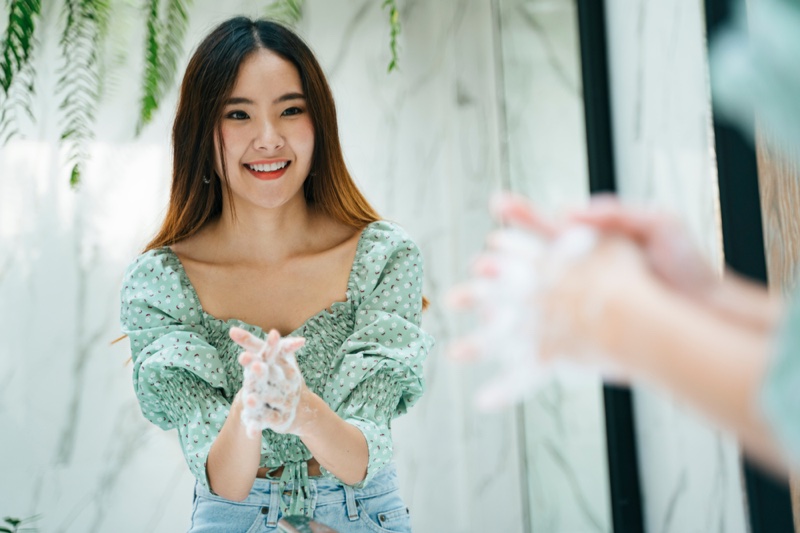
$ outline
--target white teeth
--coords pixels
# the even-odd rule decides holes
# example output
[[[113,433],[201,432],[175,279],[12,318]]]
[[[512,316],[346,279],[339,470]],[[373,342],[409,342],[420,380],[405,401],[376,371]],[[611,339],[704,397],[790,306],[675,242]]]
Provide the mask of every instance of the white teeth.
[[[258,172],[273,172],[282,169],[288,165],[288,161],[283,161],[270,164],[266,164],[246,165],[251,169]]]

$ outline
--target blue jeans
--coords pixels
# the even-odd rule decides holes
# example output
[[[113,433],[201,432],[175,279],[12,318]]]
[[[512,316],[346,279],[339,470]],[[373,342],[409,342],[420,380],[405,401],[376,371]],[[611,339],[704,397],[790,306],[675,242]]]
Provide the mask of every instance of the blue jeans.
[[[314,520],[326,525],[339,532],[400,533],[411,532],[411,523],[408,510],[400,496],[395,466],[391,464],[384,467],[363,489],[355,489],[335,481],[320,477],[309,477],[310,506]],[[197,483],[195,487],[190,533],[256,533],[277,531],[277,522],[282,517],[280,499],[285,498],[287,503],[292,486],[288,484],[281,493],[278,480],[257,478],[247,498],[241,502],[230,501],[213,494]]]

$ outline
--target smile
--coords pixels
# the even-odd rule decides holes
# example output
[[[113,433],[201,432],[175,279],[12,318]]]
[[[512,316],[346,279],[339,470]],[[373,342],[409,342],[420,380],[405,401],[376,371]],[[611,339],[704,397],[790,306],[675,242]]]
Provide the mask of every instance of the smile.
[[[291,162],[289,161],[278,161],[280,162],[268,163],[245,164],[243,165],[255,178],[262,180],[273,180],[282,177]]]

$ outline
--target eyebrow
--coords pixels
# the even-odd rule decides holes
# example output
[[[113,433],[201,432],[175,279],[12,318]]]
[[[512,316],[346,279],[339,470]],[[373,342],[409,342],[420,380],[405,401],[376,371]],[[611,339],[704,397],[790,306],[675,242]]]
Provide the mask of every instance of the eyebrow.
[[[273,104],[283,103],[283,102],[300,99],[304,100],[307,98],[301,93],[293,92],[291,93],[287,93],[279,97],[273,101]],[[249,98],[239,97],[231,97],[226,101],[226,105],[249,104],[255,104],[255,102]]]

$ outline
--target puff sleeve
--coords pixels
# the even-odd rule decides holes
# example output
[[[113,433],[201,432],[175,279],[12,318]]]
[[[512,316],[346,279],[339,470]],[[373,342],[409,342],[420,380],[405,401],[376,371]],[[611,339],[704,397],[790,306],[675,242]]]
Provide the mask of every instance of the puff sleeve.
[[[176,264],[167,254],[154,250],[141,255],[126,271],[121,292],[121,328],[130,338],[133,366],[133,387],[144,416],[163,430],[177,428],[186,461],[195,477],[208,489],[206,462],[210,448],[228,415],[230,408],[230,400],[237,389],[229,381],[225,367],[215,348],[206,341],[199,304],[192,290],[183,283]]]
[[[355,307],[354,329],[341,346],[336,359],[339,368],[325,386],[323,398],[343,419],[359,428],[365,436],[368,445],[369,457],[367,476],[358,486],[365,486],[392,458],[391,419],[405,412],[421,397],[424,388],[423,363],[433,343],[433,338],[421,329],[423,262],[418,246],[398,227],[388,222],[377,222],[370,226],[363,238],[366,252],[359,256],[355,265],[352,300]]]
[[[800,291],[796,291],[787,314],[779,331],[772,360],[763,382],[759,400],[764,413],[785,454],[794,465],[800,465],[800,393]]]

